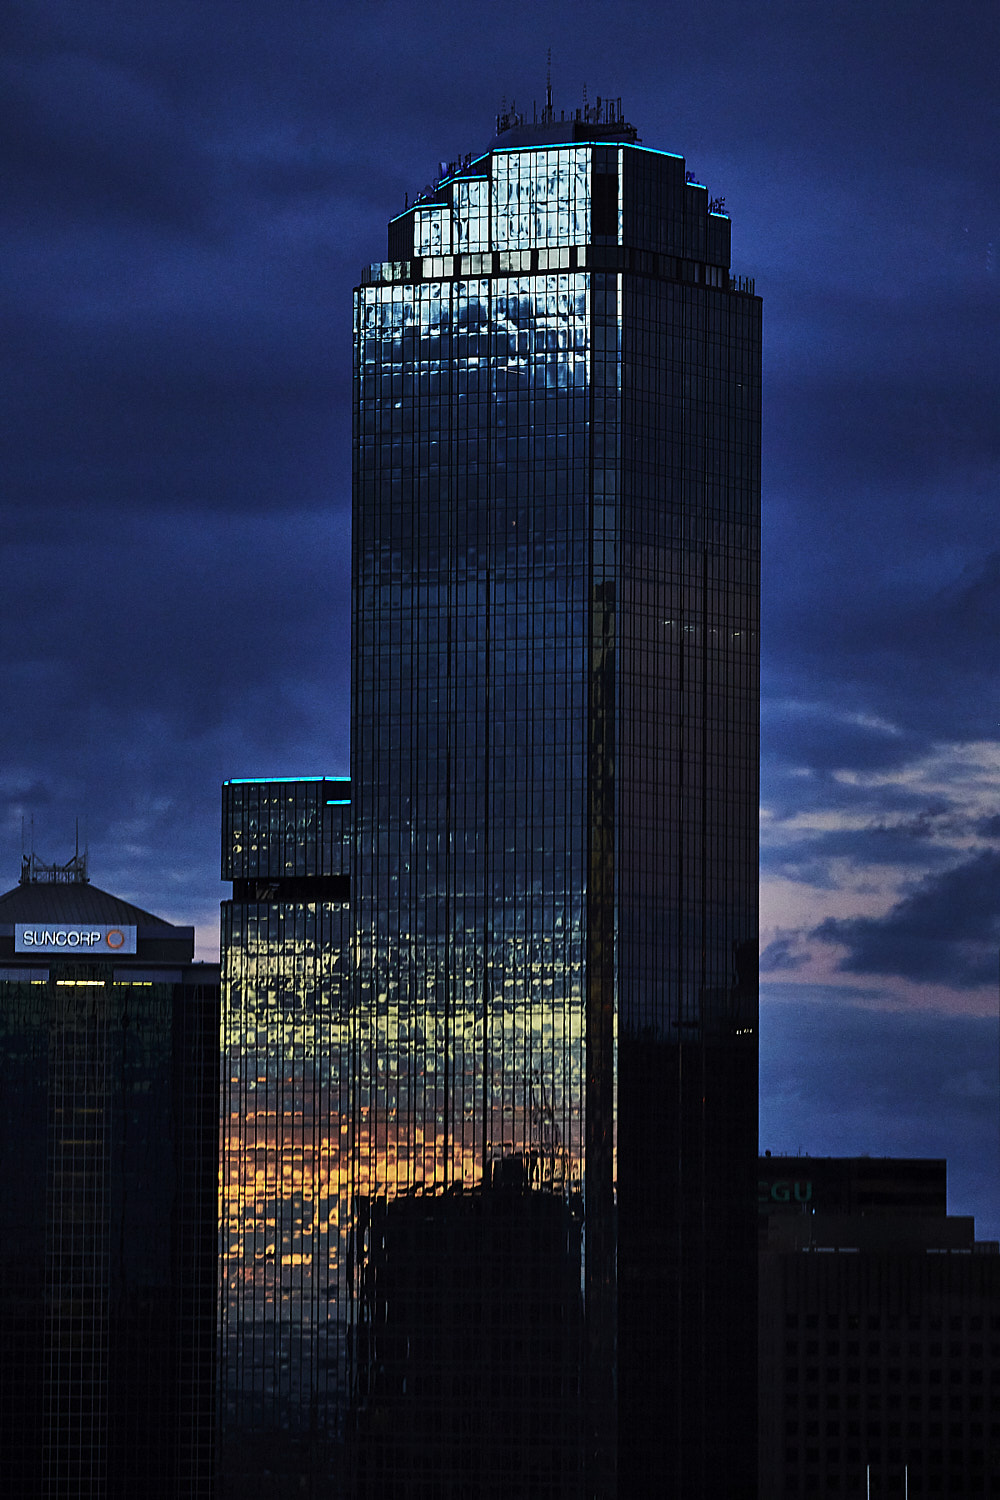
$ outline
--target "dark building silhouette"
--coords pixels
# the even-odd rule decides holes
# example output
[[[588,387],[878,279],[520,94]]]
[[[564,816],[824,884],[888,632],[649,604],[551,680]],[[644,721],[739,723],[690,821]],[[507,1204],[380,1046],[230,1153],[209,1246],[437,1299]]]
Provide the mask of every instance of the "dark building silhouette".
[[[419,1195],[375,1199],[359,1205],[357,1229],[368,1240],[358,1379],[367,1396],[358,1429],[356,1494],[366,1500],[459,1493],[503,1499],[513,1495],[575,1496],[584,1493],[585,1470],[580,1381],[583,1341],[579,1279],[580,1225],[559,1195],[527,1190],[530,1165],[511,1158],[496,1164],[490,1179],[471,1192],[457,1186],[442,1198]]]
[[[994,1496],[1000,1493],[1000,1256],[996,1242],[976,1242],[973,1219],[946,1215],[946,1163],[941,1159],[766,1157],[759,1160],[760,1259],[760,1494],[772,1500],[796,1500],[822,1495],[880,1497]]]
[[[194,929],[175,926],[89,884],[84,857],[49,867],[27,858],[19,886],[0,897],[0,1028],[3,1070],[0,1166],[0,1489],[6,1500],[206,1500],[212,1494],[215,1361],[219,967],[193,963]]]
[[[521,1468],[508,1494],[745,1496],[755,1492],[755,1223],[750,1185],[756,1148],[757,634],[761,304],[730,272],[729,220],[677,156],[643,148],[616,103],[534,123],[509,115],[487,154],[455,163],[389,226],[388,259],[373,265],[356,293],[352,753],[356,999],[351,1024],[357,1070],[352,1187],[372,1229],[357,1230],[354,1314],[374,1354],[355,1368],[359,1433],[379,1433],[378,1483],[400,1497],[430,1493],[405,1444],[380,1444],[387,1425],[436,1433],[436,1495],[493,1495],[498,1481],[487,1455],[467,1466],[465,1434],[483,1430],[482,1388],[462,1375],[460,1338],[435,1346],[408,1289],[402,1245],[472,1309],[495,1232],[524,1218],[495,1284],[499,1308],[530,1274],[576,1290],[573,1310],[510,1353],[470,1314],[468,1335],[510,1380],[509,1400],[526,1410],[576,1363],[584,1463],[571,1421],[543,1418],[516,1427]],[[560,1265],[536,1272],[528,1225],[559,1222]],[[511,1163],[525,1205],[497,1207],[493,1184]]]

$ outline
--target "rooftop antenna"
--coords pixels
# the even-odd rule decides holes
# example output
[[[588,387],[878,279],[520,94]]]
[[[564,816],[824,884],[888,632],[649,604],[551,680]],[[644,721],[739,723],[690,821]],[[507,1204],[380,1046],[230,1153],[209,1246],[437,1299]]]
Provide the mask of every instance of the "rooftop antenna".
[[[547,50],[546,96],[546,103],[545,118],[546,122],[550,122],[552,118],[552,101],[551,78],[551,46]]]
[[[30,853],[24,853],[24,820],[22,814],[22,848],[21,871],[19,879],[21,884],[29,883],[32,877],[34,862],[34,821],[32,813],[30,820]]]

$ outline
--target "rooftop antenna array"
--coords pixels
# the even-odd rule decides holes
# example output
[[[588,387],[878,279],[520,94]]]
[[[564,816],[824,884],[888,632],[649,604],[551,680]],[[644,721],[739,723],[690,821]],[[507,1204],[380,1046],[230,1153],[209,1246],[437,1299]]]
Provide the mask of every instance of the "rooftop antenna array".
[[[496,119],[496,131],[498,135],[509,129],[525,124],[525,115],[517,113],[516,100],[512,97],[508,108],[506,96],[504,96],[501,106],[501,110]]]
[[[634,127],[626,123],[621,98],[606,98],[598,94],[593,104],[589,101],[588,86],[583,83],[583,105],[567,111],[560,110],[560,122],[582,123],[615,127],[616,133],[637,144],[640,139]],[[551,69],[551,49],[547,49],[547,60],[545,102],[539,115],[537,101],[533,101],[533,124],[550,125],[555,123],[555,113],[552,101]],[[496,132],[498,136],[509,130],[525,124],[525,115],[518,112],[513,97],[509,103],[504,95],[496,121]]]
[[[22,856],[22,865],[19,883],[23,885],[32,884],[88,884],[87,853],[76,854],[64,864],[43,862],[34,852]]]
[[[87,848],[81,855],[79,845],[79,820],[76,821],[75,854],[65,864],[47,863],[39,858],[34,849],[34,820],[32,815],[30,822],[31,839],[29,853],[24,852],[24,820],[22,816],[22,856],[19,883],[23,885],[32,884],[89,884]]]

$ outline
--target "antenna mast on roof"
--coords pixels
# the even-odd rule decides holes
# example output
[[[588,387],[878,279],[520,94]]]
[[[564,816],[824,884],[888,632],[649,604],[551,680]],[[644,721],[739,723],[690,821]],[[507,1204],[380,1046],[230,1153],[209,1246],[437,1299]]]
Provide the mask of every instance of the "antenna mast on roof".
[[[78,853],[65,864],[47,863],[38,858],[32,850],[31,856],[22,856],[21,884],[89,884],[86,852],[82,856]]]

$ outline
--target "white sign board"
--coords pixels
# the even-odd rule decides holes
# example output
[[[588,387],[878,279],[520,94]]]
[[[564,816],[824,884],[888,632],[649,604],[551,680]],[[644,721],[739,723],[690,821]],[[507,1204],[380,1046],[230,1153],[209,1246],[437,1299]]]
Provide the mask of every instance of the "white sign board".
[[[15,928],[15,952],[83,956],[136,955],[137,930],[135,926],[91,923],[66,925],[16,923]]]

